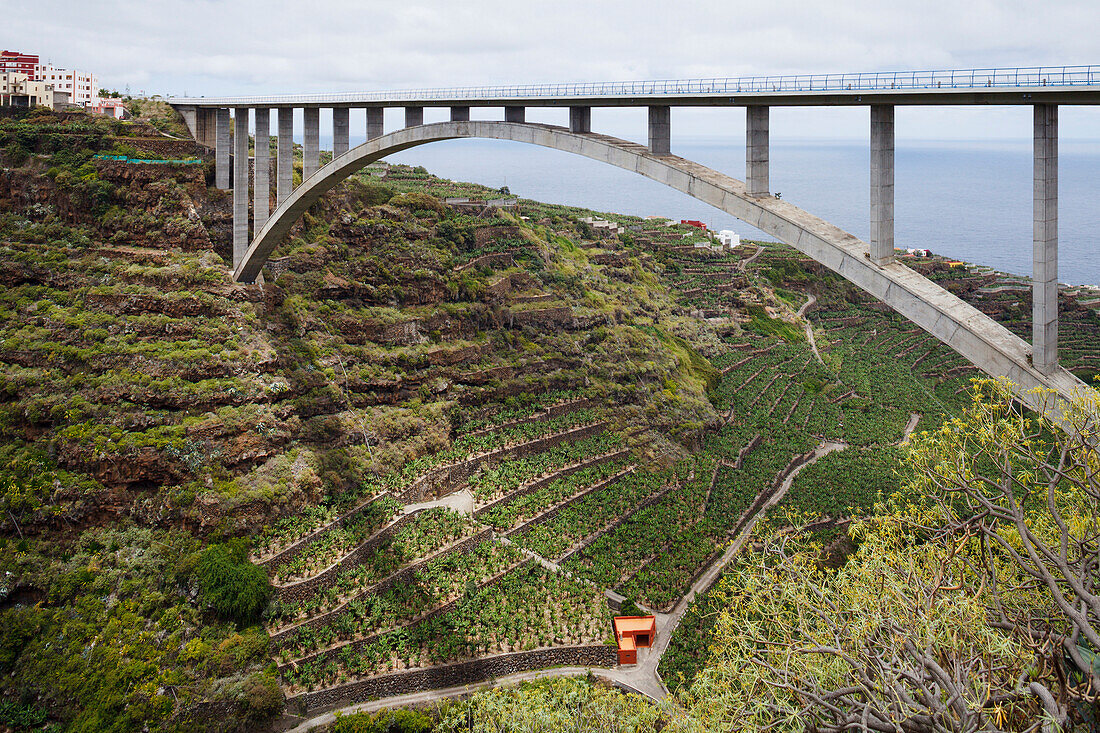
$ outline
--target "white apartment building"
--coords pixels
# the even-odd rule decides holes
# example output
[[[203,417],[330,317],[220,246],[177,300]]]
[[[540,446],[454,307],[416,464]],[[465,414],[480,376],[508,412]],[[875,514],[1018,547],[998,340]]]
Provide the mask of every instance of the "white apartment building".
[[[53,85],[55,91],[69,93],[69,102],[83,107],[97,99],[99,95],[98,79],[94,74],[71,70],[58,68],[48,64],[38,64],[35,75],[37,80]]]

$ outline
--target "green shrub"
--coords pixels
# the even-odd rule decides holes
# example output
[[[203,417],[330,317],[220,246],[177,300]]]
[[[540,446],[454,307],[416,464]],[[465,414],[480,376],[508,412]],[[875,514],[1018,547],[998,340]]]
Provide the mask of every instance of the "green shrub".
[[[243,543],[235,541],[227,544],[215,544],[206,548],[201,554],[196,567],[196,574],[202,599],[220,617],[243,624],[247,624],[256,621],[266,605],[271,592],[271,587],[267,576],[261,568],[252,564],[247,558],[247,551]]]
[[[242,687],[242,703],[244,715],[248,718],[254,720],[262,720],[271,718],[283,711],[284,696],[277,679],[270,675],[254,673],[245,680]]]

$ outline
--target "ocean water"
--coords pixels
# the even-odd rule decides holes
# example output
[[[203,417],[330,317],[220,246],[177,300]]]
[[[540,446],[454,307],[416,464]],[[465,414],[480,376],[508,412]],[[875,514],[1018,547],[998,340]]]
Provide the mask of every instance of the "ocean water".
[[[898,141],[896,149],[895,194],[895,242],[898,247],[927,248],[937,253],[1021,275],[1031,274],[1032,228],[1032,141]],[[715,208],[638,175],[568,153],[508,141],[456,140],[418,147],[389,157],[390,161],[424,166],[435,175],[497,187],[507,186],[513,194],[527,198],[618,213],[702,220],[713,229],[731,229],[749,239],[769,239],[767,235]],[[774,141],[771,150],[771,188],[785,199],[865,240],[869,237],[869,151],[865,141]],[[1060,141],[1059,280],[1071,284],[1100,284],[1100,141]],[[674,153],[739,178],[744,178],[744,140],[673,141]]]

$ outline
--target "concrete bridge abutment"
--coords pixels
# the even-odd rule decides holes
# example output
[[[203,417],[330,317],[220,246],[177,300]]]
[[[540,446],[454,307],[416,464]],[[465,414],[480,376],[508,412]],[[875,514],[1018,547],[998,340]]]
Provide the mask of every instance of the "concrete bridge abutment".
[[[519,106],[505,106],[505,122],[520,123],[525,122],[525,107]]]
[[[450,121],[470,121],[470,106],[455,106],[450,108]]]

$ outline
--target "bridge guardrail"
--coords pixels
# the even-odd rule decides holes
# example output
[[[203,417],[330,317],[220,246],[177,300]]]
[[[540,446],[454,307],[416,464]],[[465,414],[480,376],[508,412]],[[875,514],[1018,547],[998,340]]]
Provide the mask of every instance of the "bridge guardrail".
[[[219,98],[171,98],[174,105],[191,103],[209,105],[224,100],[226,105],[241,104],[337,103],[439,101],[473,99],[590,98],[598,97],[731,95],[750,93],[811,93],[857,91],[1055,87],[1100,86],[1100,65],[1031,67],[766,76],[728,77],[670,80],[558,83],[523,85],[476,86],[364,92]]]

